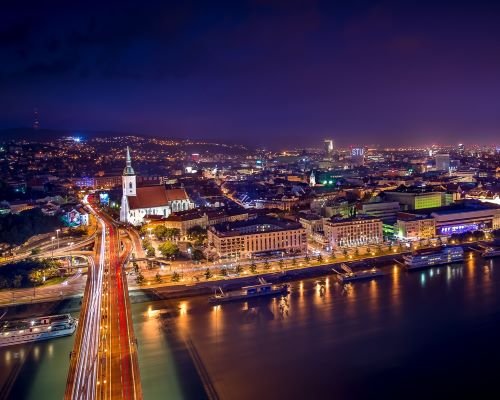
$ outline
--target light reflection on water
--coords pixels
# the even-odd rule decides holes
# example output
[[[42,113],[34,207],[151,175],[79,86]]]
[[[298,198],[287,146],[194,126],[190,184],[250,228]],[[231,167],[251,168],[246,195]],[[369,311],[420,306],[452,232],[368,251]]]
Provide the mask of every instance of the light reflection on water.
[[[495,273],[491,262],[474,257],[461,264],[433,268],[416,272],[408,272],[394,264],[383,269],[389,274],[377,280],[340,285],[332,276],[319,279],[305,279],[291,284],[291,293],[285,297],[230,303],[217,306],[208,305],[206,298],[192,298],[187,300],[152,303],[155,308],[169,307],[179,311],[168,319],[168,324],[192,341],[215,388],[222,399],[285,398],[365,398],[370,396],[369,386],[376,387],[383,393],[389,389],[377,386],[379,377],[391,371],[395,380],[391,390],[397,392],[416,378],[426,376],[429,384],[437,382],[422,372],[435,367],[425,355],[450,351],[449,357],[455,357],[456,348],[446,350],[449,326],[461,327],[460,332],[496,311],[500,312],[500,294],[493,290],[500,280],[500,275]],[[466,374],[466,369],[456,372],[454,361],[446,367],[458,374]],[[429,354],[424,348],[432,347],[438,342],[440,346]],[[415,370],[424,360],[432,366]],[[478,293],[488,294],[479,298]],[[331,394],[325,397],[325,389]]]

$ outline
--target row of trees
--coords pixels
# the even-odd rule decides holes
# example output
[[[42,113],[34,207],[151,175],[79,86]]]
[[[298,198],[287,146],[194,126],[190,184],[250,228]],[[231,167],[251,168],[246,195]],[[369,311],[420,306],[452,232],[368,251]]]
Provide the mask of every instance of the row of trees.
[[[0,289],[15,288],[25,288],[40,285],[46,280],[59,276],[59,269],[61,265],[59,262],[49,259],[37,260],[39,259],[28,259],[18,262],[5,265],[0,268]]]

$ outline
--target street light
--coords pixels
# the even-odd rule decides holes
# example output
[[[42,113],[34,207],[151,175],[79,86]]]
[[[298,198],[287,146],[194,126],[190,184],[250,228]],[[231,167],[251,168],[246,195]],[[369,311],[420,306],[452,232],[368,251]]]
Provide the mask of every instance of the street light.
[[[71,247],[74,243],[75,242],[69,242],[68,244],[70,256],[69,261],[69,267],[71,267],[72,262]]]
[[[56,229],[57,245],[58,250],[59,248],[59,235],[60,229]]]
[[[53,259],[54,245],[54,240],[57,238],[53,236],[51,237],[52,251],[52,257]]]

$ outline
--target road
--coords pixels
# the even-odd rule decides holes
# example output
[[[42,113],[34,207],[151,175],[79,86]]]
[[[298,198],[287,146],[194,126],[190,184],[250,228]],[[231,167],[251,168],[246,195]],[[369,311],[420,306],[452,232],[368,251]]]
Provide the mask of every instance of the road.
[[[131,250],[130,242],[124,242],[123,247],[120,238],[120,231],[108,217],[98,211],[93,211],[100,224],[100,237],[96,248],[98,261],[89,268],[89,276],[83,300],[81,315],[77,332],[69,370],[65,399],[142,399],[142,393],[138,366],[136,345],[131,318],[128,291],[122,267]]]

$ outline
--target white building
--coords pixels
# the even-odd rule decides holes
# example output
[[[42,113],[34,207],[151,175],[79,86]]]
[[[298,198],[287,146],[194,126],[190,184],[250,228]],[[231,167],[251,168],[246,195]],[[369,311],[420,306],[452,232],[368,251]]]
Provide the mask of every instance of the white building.
[[[329,220],[324,220],[323,228],[325,237],[332,248],[345,247],[354,247],[364,245],[383,243],[383,226],[382,221],[378,218],[372,217],[358,216],[347,218],[336,218],[334,217]]]
[[[166,189],[165,185],[160,185],[137,187],[136,175],[131,165],[131,160],[129,148],[127,147],[126,167],[123,172],[122,179],[122,189],[123,193],[122,197],[120,213],[120,221],[134,225],[141,225],[148,216],[160,216],[165,218],[169,216],[171,212],[184,211],[193,208],[194,204],[190,200],[184,189]]]

